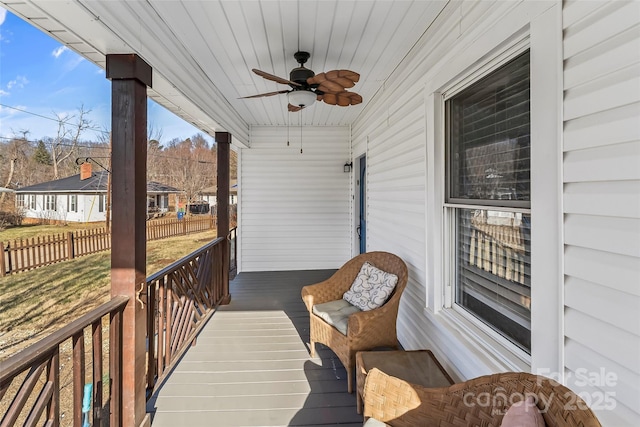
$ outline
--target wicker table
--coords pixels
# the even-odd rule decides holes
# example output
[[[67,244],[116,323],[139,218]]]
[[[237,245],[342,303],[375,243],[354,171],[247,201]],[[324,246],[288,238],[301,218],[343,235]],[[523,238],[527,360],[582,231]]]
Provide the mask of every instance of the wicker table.
[[[416,350],[414,351],[364,351],[356,353],[357,412],[362,414],[362,395],[365,381],[368,371],[375,367],[389,375],[427,387],[447,387],[455,383],[437,360],[430,350]]]

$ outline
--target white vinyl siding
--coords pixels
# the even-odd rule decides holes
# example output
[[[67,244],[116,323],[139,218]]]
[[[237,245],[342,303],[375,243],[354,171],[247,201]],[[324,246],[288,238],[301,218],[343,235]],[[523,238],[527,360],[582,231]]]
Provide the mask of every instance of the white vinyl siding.
[[[299,127],[293,126],[287,131],[287,127],[253,127],[251,131],[251,148],[241,149],[239,157],[240,180],[239,185],[239,251],[240,271],[269,271],[338,268],[348,260],[351,254],[350,203],[350,181],[352,173],[343,172],[343,165],[350,157],[350,133],[348,127],[304,127],[302,131],[302,153]]]
[[[416,307],[423,307],[425,302],[424,285],[426,280],[425,273],[425,154],[424,147],[425,133],[424,110],[424,95],[422,91],[407,90],[389,94],[388,104],[384,104],[384,121],[367,118],[353,130],[359,136],[354,142],[354,156],[367,155],[367,245],[367,251],[383,250],[397,254],[405,261],[409,270],[409,282],[404,292],[397,322],[399,339],[404,344],[416,342],[415,334],[420,335],[424,332],[414,327],[413,320],[416,314],[410,311]]]
[[[564,183],[565,271],[564,294],[565,376],[569,385],[592,399],[602,424],[611,426],[640,425],[640,93],[640,2],[566,2],[563,10],[564,50]],[[592,386],[580,385],[580,368],[591,372],[604,372],[616,377],[609,382],[596,380]],[[614,398],[615,410],[606,410],[600,399],[607,395]]]
[[[530,37],[536,57],[532,62],[532,74],[542,71],[558,77],[561,72],[559,51],[561,32],[559,23],[550,32],[548,21],[559,22],[559,8],[557,2],[450,2],[403,62],[386,82],[384,87],[353,126],[354,156],[358,156],[366,145],[368,189],[368,249],[385,249],[398,252],[409,266],[409,285],[402,299],[398,322],[399,339],[406,349],[431,348],[451,374],[461,379],[507,370],[530,370],[532,366],[551,366],[554,371],[560,370],[559,352],[561,333],[559,324],[561,276],[559,266],[560,235],[557,231],[561,210],[549,204],[556,218],[543,210],[537,231],[547,237],[538,239],[538,244],[547,249],[539,265],[549,272],[540,279],[538,311],[532,314],[539,328],[531,339],[537,340],[529,362],[520,355],[510,355],[505,344],[482,335],[464,318],[452,322],[449,313],[451,287],[445,282],[444,265],[448,253],[443,244],[444,154],[442,127],[443,100],[440,91],[458,82],[463,85],[470,79],[469,70],[486,61],[486,56],[504,51],[511,44],[523,40],[532,26],[538,32]],[[543,175],[552,178],[550,196],[559,190],[558,172],[560,161],[558,108],[560,104],[560,88],[553,79],[544,74],[544,95],[538,89],[532,102],[543,106],[531,115],[539,138],[543,129],[548,152],[535,152],[537,164],[546,164]],[[404,205],[377,202],[385,200],[375,186],[386,189],[389,170],[397,166],[400,179],[393,183],[395,199],[413,201]],[[547,192],[548,184],[536,182],[537,191]],[[405,165],[395,159],[402,145]],[[410,139],[405,137],[411,128],[408,123],[415,124]],[[558,59],[539,59],[548,53]],[[551,41],[539,35],[542,28]],[[545,13],[544,22],[533,21]],[[544,332],[549,324],[553,329],[552,333]],[[396,226],[396,233],[385,233]],[[549,255],[557,261],[547,263]]]

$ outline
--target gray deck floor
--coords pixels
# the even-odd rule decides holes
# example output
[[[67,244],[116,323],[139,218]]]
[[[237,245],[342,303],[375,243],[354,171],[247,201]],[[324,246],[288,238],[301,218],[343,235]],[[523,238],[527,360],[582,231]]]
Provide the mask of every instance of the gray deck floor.
[[[309,331],[308,314],[300,297],[300,290],[303,285],[318,282],[330,276],[334,271],[311,271],[240,273],[231,284],[231,304],[220,308],[212,317],[198,338],[197,345],[190,349],[155,396],[149,402],[148,411],[153,413],[152,427],[243,426],[362,426],[362,417],[356,413],[356,395],[347,393],[346,371],[332,351],[320,345],[317,346],[319,357],[311,358],[308,353]]]

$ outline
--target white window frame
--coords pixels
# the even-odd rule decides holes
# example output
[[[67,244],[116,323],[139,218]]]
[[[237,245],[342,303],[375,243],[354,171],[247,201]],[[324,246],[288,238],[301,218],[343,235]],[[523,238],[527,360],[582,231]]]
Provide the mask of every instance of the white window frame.
[[[16,204],[18,208],[26,208],[25,199],[25,194],[17,194],[16,197]]]
[[[36,200],[36,195],[34,194],[30,194],[29,197],[29,206],[28,206],[30,210],[36,210],[37,205]]]
[[[467,371],[477,373],[490,367],[497,370],[524,370],[553,372],[563,376],[563,331],[562,214],[562,14],[560,5],[554,4],[530,20],[525,27],[506,29],[510,26],[494,26],[487,37],[476,40],[475,45],[440,69],[426,89],[427,145],[427,268],[434,287],[427,289],[425,313],[429,316],[435,315],[443,327],[456,336],[465,338],[459,342],[478,358]],[[517,49],[530,49],[531,119],[531,212],[532,219],[531,250],[532,275],[531,355],[527,354],[505,338],[467,313],[453,307],[454,292],[449,263],[453,256],[450,240],[451,221],[445,213],[445,152],[444,95],[450,96],[476,80],[478,75],[496,68]],[[503,33],[502,43],[496,33]]]
[[[45,194],[44,197],[44,203],[45,211],[57,211],[57,198],[55,194]]]
[[[463,316],[472,323],[523,361],[529,362],[530,355],[472,313],[455,302],[457,289],[456,284],[456,250],[455,246],[456,232],[456,223],[455,214],[458,209],[479,209],[494,210],[503,212],[508,211],[527,214],[531,213],[531,208],[495,207],[472,201],[467,205],[459,203],[449,203],[445,201],[443,205],[444,215],[444,240],[443,244],[447,255],[444,259],[444,271],[445,281],[449,286],[444,296],[445,307],[454,310],[459,316]],[[447,90],[442,93],[441,101],[442,117],[443,121],[442,125],[444,132],[448,131],[444,122],[446,116],[444,112],[446,102],[462,91],[483,78],[493,73],[499,68],[508,63],[525,52],[529,50],[529,36],[524,36],[511,46],[498,54],[490,60],[478,67],[474,72],[457,82]],[[447,171],[450,166],[445,162],[443,168],[445,175],[445,183]],[[532,218],[532,224],[536,220]]]
[[[102,194],[101,193],[98,197],[98,211],[99,213],[103,213],[105,210],[105,196]]]
[[[76,212],[78,211],[77,198],[77,194],[69,194],[67,199],[68,203],[67,210],[69,212]]]

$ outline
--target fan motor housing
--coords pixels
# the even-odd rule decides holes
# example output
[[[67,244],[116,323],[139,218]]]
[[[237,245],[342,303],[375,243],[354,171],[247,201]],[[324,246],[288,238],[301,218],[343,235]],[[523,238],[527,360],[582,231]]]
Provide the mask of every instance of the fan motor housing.
[[[304,67],[298,67],[291,70],[289,80],[302,85],[307,85],[307,79],[315,76],[315,73],[311,70]]]

